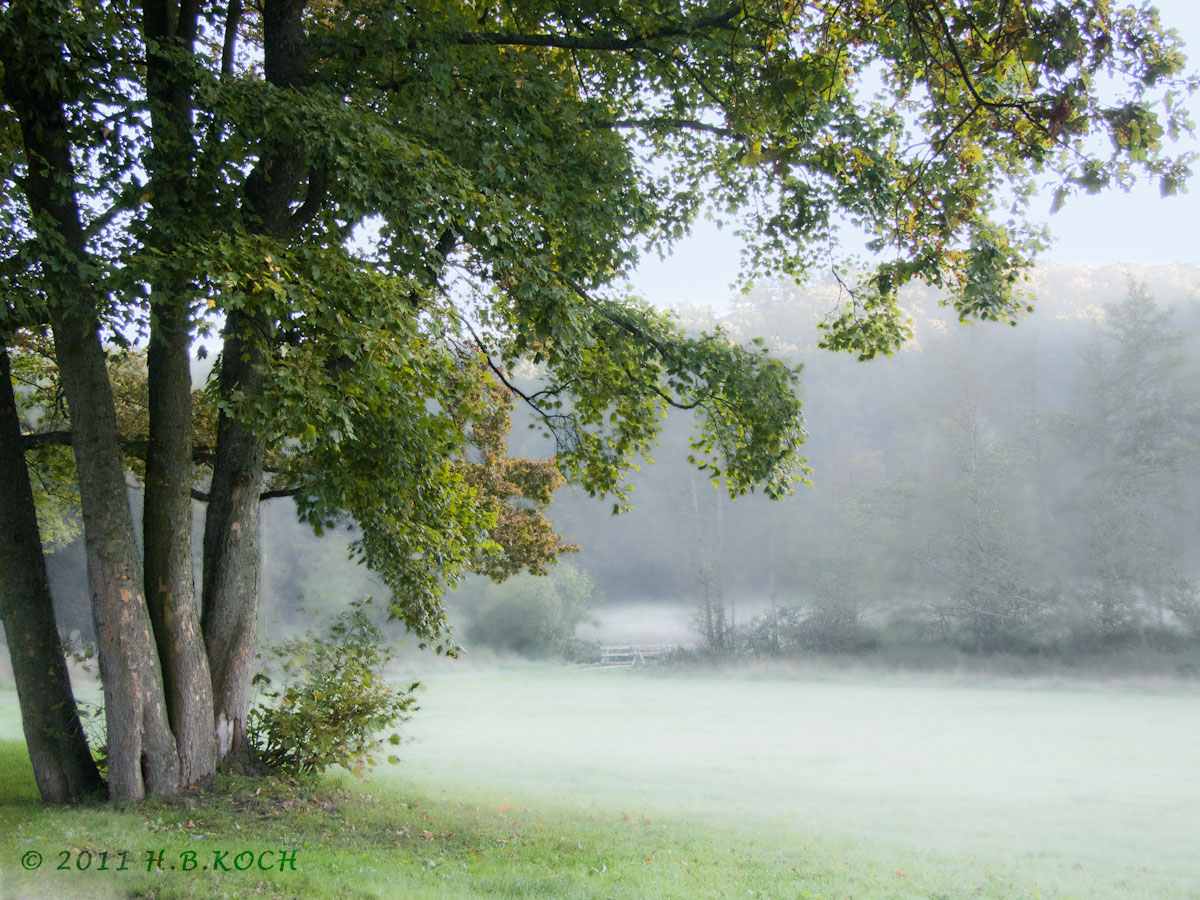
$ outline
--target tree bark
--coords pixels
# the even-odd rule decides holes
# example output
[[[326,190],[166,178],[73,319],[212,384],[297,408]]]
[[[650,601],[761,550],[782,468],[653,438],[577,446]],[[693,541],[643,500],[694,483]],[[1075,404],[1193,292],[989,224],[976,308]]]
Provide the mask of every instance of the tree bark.
[[[55,618],[36,517],[34,499],[25,460],[7,349],[0,343],[0,611],[8,643],[28,752],[41,798],[48,803],[70,803],[99,793],[104,788],[82,729]]]
[[[56,356],[71,419],[83,517],[87,562],[106,711],[109,791],[114,802],[137,801],[149,794],[173,794],[179,787],[179,759],[164,700],[163,679],[142,586],[142,577],[117,434],[114,406],[95,317],[61,309],[53,316]]]
[[[99,294],[85,274],[88,260],[78,203],[61,79],[50,77],[64,68],[64,49],[46,37],[48,32],[30,21],[35,3],[14,7],[12,26],[3,42],[5,97],[19,120],[28,170],[24,185],[26,197],[50,259],[46,288],[57,362],[69,412],[82,507],[87,564],[106,705],[110,796],[117,802],[140,800],[146,793],[169,794],[178,789],[179,761],[165,706],[161,671],[142,587],[142,572],[129,505],[112,393],[100,337]]]
[[[218,752],[221,759],[244,751],[244,731],[256,638],[260,577],[259,508],[266,445],[250,424],[222,410],[219,420],[216,455],[205,526],[203,570],[203,625],[213,682]],[[297,226],[291,205],[308,170],[294,135],[279,134],[266,141],[257,164],[245,183],[247,226],[252,231],[282,238],[293,235]],[[300,87],[308,69],[302,18],[304,0],[266,0],[263,7],[264,73],[267,81],[277,87]],[[231,311],[226,323],[220,375],[221,396],[230,397],[235,390],[247,399],[258,396],[263,385],[264,339],[273,329],[273,323],[252,314]],[[319,205],[321,190],[312,184],[302,212],[310,212],[315,202]]]
[[[219,418],[216,454],[205,523],[203,551],[203,628],[212,678],[218,759],[243,753],[245,721],[256,639],[260,577],[259,504],[265,454],[264,443],[247,424],[222,411]],[[222,397],[238,390],[249,398],[258,394],[262,386],[261,355],[254,343],[243,340],[242,331],[249,326],[241,314],[234,312],[227,318],[219,379]]]
[[[189,312],[191,284],[168,265],[152,278],[150,343],[148,349],[149,427],[143,525],[145,591],[161,663],[169,718],[179,752],[181,784],[188,785],[209,779],[216,767],[212,686],[195,591],[191,543],[192,515],[192,404],[190,370],[191,318]],[[184,72],[162,51],[169,47],[190,53],[194,44],[197,8],[190,3],[174,18],[166,0],[145,0],[143,26],[149,47],[147,51],[147,86],[151,104],[151,147],[148,156],[153,201],[150,214],[151,238],[167,260],[174,248],[176,229],[184,227],[193,154],[191,92]]]
[[[188,785],[206,780],[215,772],[216,754],[212,681],[202,633],[193,575],[191,540],[193,514],[191,497],[192,477],[191,390],[189,353],[190,339],[185,310],[166,304],[155,313],[148,356],[149,396],[149,433],[143,525],[146,597],[162,668],[169,721],[177,742],[181,784]]]

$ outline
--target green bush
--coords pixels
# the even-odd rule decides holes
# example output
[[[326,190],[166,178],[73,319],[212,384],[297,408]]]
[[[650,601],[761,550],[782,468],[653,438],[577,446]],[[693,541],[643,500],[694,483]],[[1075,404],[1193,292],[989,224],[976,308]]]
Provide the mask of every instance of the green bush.
[[[284,642],[268,651],[282,669],[279,690],[264,672],[255,677],[255,683],[265,686],[262,701],[248,714],[247,736],[260,762],[272,769],[295,775],[317,774],[337,764],[357,773],[376,764],[376,757],[384,742],[378,735],[404,721],[417,709],[415,695],[419,682],[400,690],[388,684],[381,673],[392,657],[381,632],[368,615],[369,600],[353,602],[350,609],[337,618],[323,638],[310,634]],[[399,744],[399,736],[393,733],[388,740],[392,745]]]
[[[549,576],[520,575],[498,585],[490,585],[468,610],[469,619],[465,634],[468,646],[483,646],[502,652],[518,654],[530,658],[564,657],[573,658],[583,652],[575,636],[577,626],[587,620],[588,610],[595,591],[594,584],[587,574],[566,563],[558,563]]]

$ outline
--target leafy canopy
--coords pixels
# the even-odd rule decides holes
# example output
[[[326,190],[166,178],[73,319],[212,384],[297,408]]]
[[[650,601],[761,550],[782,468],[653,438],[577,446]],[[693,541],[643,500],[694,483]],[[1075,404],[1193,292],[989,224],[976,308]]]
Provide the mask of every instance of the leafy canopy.
[[[1165,141],[1190,125],[1178,98],[1191,88],[1180,43],[1152,8],[1071,0],[925,0],[479,3],[438,0],[265,0],[259,7],[204,3],[195,53],[171,41],[144,48],[130,0],[91,4],[38,0],[32,27],[49,29],[64,50],[42,73],[66,92],[77,167],[70,188],[87,211],[88,257],[80,261],[35,233],[19,187],[28,166],[9,107],[0,110],[0,158],[5,186],[0,211],[0,329],[43,326],[44,286],[64,266],[78,266],[96,287],[113,340],[133,339],[151,315],[144,285],[167,270],[190,288],[198,334],[234,313],[253,319],[263,354],[264,390],[215,396],[220,407],[252,424],[288,457],[284,468],[304,518],[318,526],[348,515],[362,529],[356,551],[395,591],[393,611],[426,637],[443,631],[440,588],[479,561],[500,513],[464,466],[473,423],[487,421],[483,369],[534,409],[557,441],[559,470],[592,492],[627,502],[626,471],[648,453],[670,407],[695,410],[694,460],[735,495],[758,488],[780,497],[804,474],[798,372],[719,331],[694,336],[619,288],[643,253],[667,251],[704,209],[735,224],[747,243],[744,277],[801,276],[824,264],[850,275],[833,245],[842,218],[867,231],[884,262],[847,278],[847,303],[826,322],[825,346],[867,358],[896,350],[909,334],[896,291],[916,278],[941,286],[963,318],[1012,321],[1022,307],[1017,282],[1044,238],[1026,219],[1037,180],[1057,182],[1057,200],[1150,176],[1169,194],[1185,182],[1189,159],[1168,153]],[[166,54],[195,105],[190,130],[149,159],[145,53]],[[290,215],[267,223],[252,198],[266,186],[288,192]],[[523,389],[511,376],[519,359],[539,365],[538,385]],[[7,6],[0,19],[7,45],[22,47]]]

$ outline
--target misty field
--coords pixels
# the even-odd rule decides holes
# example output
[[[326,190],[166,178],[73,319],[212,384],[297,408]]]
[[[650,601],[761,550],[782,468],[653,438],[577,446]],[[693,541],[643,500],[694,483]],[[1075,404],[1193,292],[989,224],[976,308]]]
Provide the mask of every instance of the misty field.
[[[679,815],[785,839],[787,834],[843,839],[898,859],[919,850],[931,866],[954,857],[978,881],[992,868],[1021,878],[1028,887],[1083,896],[1200,896],[1200,691],[1184,686],[1050,685],[1030,682],[950,683],[905,676],[853,679],[733,675],[645,675],[629,671],[450,671],[429,680],[424,710],[413,720],[403,776],[434,784],[468,784],[584,808],[621,810],[638,815]]]
[[[335,799],[290,800],[273,809],[257,792],[227,807],[159,804],[138,812],[42,810],[28,785],[4,793],[29,796],[0,810],[5,896],[59,896],[50,887],[148,891],[138,896],[240,896],[258,891],[274,896],[815,897],[1200,897],[1200,690],[1186,684],[939,680],[929,676],[591,671],[529,665],[488,668],[427,664],[421,710],[407,726],[401,766],[385,767],[362,782],[344,776],[325,782]],[[199,846],[195,833],[215,844],[245,839],[291,841],[305,848],[297,878],[246,881],[167,877],[120,882],[74,873],[57,882],[16,875],[15,861],[24,847],[71,846]],[[0,739],[18,739],[14,696],[5,691]],[[11,783],[19,744],[5,743],[3,778]]]

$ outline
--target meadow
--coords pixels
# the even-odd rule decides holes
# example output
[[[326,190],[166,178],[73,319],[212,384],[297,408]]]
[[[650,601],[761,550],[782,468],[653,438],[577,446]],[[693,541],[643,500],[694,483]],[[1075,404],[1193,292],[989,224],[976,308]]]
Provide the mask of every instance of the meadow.
[[[426,665],[422,709],[407,727],[400,762],[358,780],[343,772],[312,786],[222,780],[220,792],[123,812],[100,808],[45,810],[36,805],[11,692],[0,694],[0,882],[4,896],[707,897],[1200,897],[1200,688],[1180,681],[1111,682],[734,670],[721,672],[583,671],[556,666]],[[168,862],[185,849],[237,848],[298,847],[296,872],[53,872],[58,849],[166,849]],[[18,860],[31,848],[45,854],[44,869],[24,873]]]

